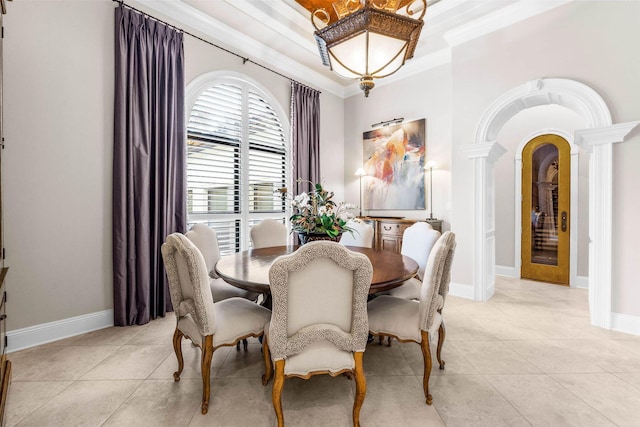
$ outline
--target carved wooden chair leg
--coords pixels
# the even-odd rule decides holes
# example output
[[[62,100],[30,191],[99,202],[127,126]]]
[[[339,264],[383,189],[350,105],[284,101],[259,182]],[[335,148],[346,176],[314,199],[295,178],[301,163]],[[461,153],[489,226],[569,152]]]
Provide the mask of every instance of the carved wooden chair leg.
[[[284,423],[281,400],[282,389],[284,384],[285,379],[284,370],[285,361],[282,359],[275,361],[275,375],[273,387],[272,392],[272,400],[278,423],[278,427],[284,427]]]
[[[356,393],[354,401],[353,412],[353,423],[354,427],[359,427],[359,418],[360,412],[366,393],[366,380],[363,369],[362,362],[363,356],[363,352],[354,352],[355,365],[355,369]]]
[[[430,347],[429,340],[429,333],[425,331],[421,331],[421,343],[420,343],[423,355],[424,361],[423,388],[426,399],[426,403],[431,406],[432,402],[432,397],[429,393],[429,388],[428,384],[432,367],[432,363]]]
[[[382,345],[384,340],[384,336],[380,335],[378,337],[378,344],[381,345]]]
[[[248,351],[248,343],[247,339],[243,339],[242,341],[243,347],[245,351]],[[236,344],[236,350],[239,351],[240,349],[240,342],[239,340]]]
[[[392,338],[393,337],[389,336],[387,338],[387,347],[391,347]]]
[[[268,345],[268,340],[265,334],[263,337],[263,354],[265,366],[265,373],[262,377],[262,382],[263,386],[266,386],[273,375],[273,368]]]
[[[180,375],[183,370],[184,366],[184,362],[182,353],[181,344],[183,333],[176,327],[173,337],[173,343],[174,351],[176,355],[178,363],[178,369],[173,375],[176,382],[180,380]]]
[[[439,369],[444,370],[445,366],[445,361],[442,360],[441,356],[441,352],[442,348],[446,335],[446,329],[444,323],[444,321],[441,321],[441,323],[439,327],[438,342],[437,347],[437,354],[436,352],[438,363],[439,361]]]
[[[213,352],[214,353],[212,335],[206,336],[203,344],[201,364],[201,373],[203,384],[202,413],[202,414],[206,414],[208,411],[208,407],[210,395],[210,374],[212,358]]]

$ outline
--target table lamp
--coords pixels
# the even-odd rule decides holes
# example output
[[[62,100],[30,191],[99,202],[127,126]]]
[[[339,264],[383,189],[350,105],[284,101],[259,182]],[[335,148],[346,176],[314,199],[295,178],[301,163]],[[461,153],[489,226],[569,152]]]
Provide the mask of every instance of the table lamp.
[[[360,211],[359,216],[362,217],[362,206],[363,202],[362,197],[362,176],[366,176],[366,171],[361,167],[359,168],[358,168],[354,174],[354,175],[359,176],[359,201]]]
[[[438,168],[438,164],[434,161],[433,160],[429,160],[426,164],[424,168],[425,170],[429,170],[430,176],[430,215],[428,219],[429,220],[434,220],[437,219],[433,217],[433,183],[432,179],[433,175],[433,169],[437,169]]]

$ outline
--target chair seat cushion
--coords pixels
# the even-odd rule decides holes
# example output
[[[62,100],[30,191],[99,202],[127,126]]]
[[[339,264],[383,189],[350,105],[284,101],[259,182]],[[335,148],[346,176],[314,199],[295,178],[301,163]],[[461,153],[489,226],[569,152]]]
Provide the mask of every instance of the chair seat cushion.
[[[422,282],[418,279],[414,277],[405,281],[401,286],[391,289],[384,294],[400,298],[411,300],[418,300],[420,297],[420,293]]]
[[[421,342],[421,333],[419,327],[419,302],[396,297],[383,295],[376,298],[368,303],[368,307],[369,329],[372,334],[387,334],[392,335],[402,340],[410,340],[419,343]],[[429,332],[431,337],[438,328],[441,322],[441,318],[440,313],[436,313],[434,320]]]
[[[336,373],[346,369],[354,369],[355,365],[354,359],[352,353],[338,349],[335,345],[328,341],[324,340],[311,343],[301,352],[286,359],[285,366],[285,375],[296,375],[305,376],[314,372],[327,372]]]
[[[219,278],[217,279],[210,278],[210,287],[214,302],[218,302],[229,298],[236,297],[244,298],[250,300],[255,301],[258,295],[257,293],[248,291],[234,286],[230,284]]]
[[[271,311],[262,306],[243,298],[229,298],[214,304],[215,310],[216,330],[213,337],[213,346],[227,345],[235,343],[241,337],[250,334],[258,335],[263,333],[265,323],[270,320],[271,315]]]

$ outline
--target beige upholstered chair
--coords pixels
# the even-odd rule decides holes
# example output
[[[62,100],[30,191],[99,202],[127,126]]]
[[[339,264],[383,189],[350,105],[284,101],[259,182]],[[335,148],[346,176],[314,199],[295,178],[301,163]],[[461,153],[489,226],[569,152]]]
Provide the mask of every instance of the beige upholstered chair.
[[[226,282],[215,273],[215,265],[220,258],[220,254],[216,231],[203,223],[196,223],[185,235],[200,251],[204,258],[209,276],[209,281],[212,295],[215,302],[221,301],[228,298],[235,297],[242,297],[253,301],[257,300],[259,294],[238,288]]]
[[[342,234],[340,241],[341,245],[373,248],[374,228],[370,224],[356,220],[352,220],[347,223],[347,226],[354,230],[351,232],[347,232]]]
[[[265,247],[282,246],[287,245],[288,232],[286,227],[284,224],[273,219],[264,219],[250,229],[250,239],[251,237],[252,248],[257,249]]]
[[[408,299],[419,299],[420,295],[420,290],[428,258],[433,246],[440,236],[440,232],[436,231],[427,222],[417,222],[403,231],[402,249],[401,250],[402,255],[408,256],[416,261],[419,267],[416,277],[410,279],[406,281],[399,287],[392,289],[384,293],[393,296]]]
[[[171,298],[177,321],[173,339],[174,350],[178,361],[178,369],[174,374],[174,380],[179,381],[184,365],[181,346],[182,337],[185,336],[202,350],[201,363],[201,373],[203,384],[202,413],[207,414],[210,392],[210,372],[212,356],[216,349],[223,346],[232,346],[241,340],[251,336],[258,337],[263,335],[264,325],[270,318],[270,310],[243,298],[229,298],[214,304],[209,285],[209,278],[206,264],[198,248],[182,234],[175,233],[168,236],[161,249],[168,279]]]
[[[436,242],[431,252],[426,268],[419,301],[410,300],[386,295],[379,296],[368,303],[369,330],[372,335],[382,337],[386,336],[395,338],[401,342],[415,342],[421,346],[424,360],[423,386],[427,404],[432,404],[432,397],[429,391],[428,385],[432,364],[429,341],[438,330],[437,359],[442,370],[445,364],[441,357],[441,351],[445,336],[445,330],[442,314],[445,299],[449,288],[451,263],[455,249],[455,235],[448,230]]]
[[[333,376],[348,373],[355,376],[356,388],[353,410],[353,426],[359,426],[359,414],[366,392],[366,382],[362,366],[363,353],[366,347],[368,332],[366,306],[372,275],[372,265],[365,255],[350,251],[340,244],[326,241],[315,241],[306,244],[292,254],[277,258],[270,269],[270,285],[273,298],[273,313],[270,325],[264,329],[263,350],[265,361],[265,374],[263,384],[267,384],[273,373],[272,361],[275,366],[275,376],[272,393],[272,399],[279,426],[284,425],[281,401],[281,392],[286,378],[295,377],[307,379],[316,374],[329,374]]]

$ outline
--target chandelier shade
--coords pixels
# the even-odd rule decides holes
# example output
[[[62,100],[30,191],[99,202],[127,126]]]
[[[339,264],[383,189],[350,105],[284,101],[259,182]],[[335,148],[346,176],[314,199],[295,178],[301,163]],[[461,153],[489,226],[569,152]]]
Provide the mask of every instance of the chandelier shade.
[[[316,28],[315,37],[323,64],[342,77],[360,79],[360,86],[366,97],[374,85],[373,80],[391,75],[404,65],[406,60],[412,58],[424,23],[422,19],[426,10],[426,0],[420,0],[423,4],[422,12],[419,18],[415,19],[389,11],[368,0],[362,0],[358,10],[321,29],[316,24],[313,18],[321,15],[328,16],[325,10],[316,10],[312,15],[312,22]],[[413,14],[407,5],[407,14]]]

